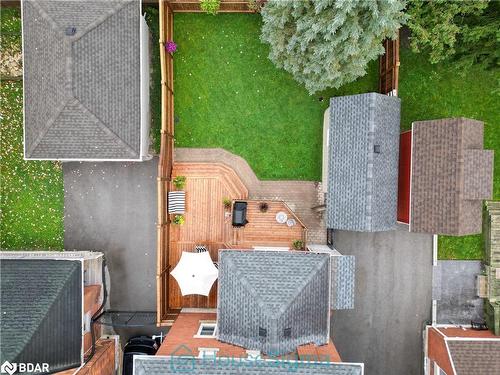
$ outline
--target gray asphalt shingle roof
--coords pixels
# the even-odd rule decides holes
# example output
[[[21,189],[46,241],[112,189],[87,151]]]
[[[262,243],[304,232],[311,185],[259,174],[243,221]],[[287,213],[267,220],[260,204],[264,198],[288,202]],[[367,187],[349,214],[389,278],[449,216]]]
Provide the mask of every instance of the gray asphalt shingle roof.
[[[410,231],[436,234],[463,235],[478,233],[482,231],[482,221],[483,199],[491,199],[493,189],[493,170],[494,152],[490,150],[483,150],[483,122],[463,117],[414,122],[412,128],[411,192]]]
[[[277,355],[293,352],[300,345],[311,343],[318,345],[326,344],[329,340],[329,331],[330,255],[300,252],[250,251],[221,250],[219,254],[218,311],[218,340],[252,349],[257,349],[266,354]],[[286,328],[292,330],[288,336],[285,332]]]
[[[18,363],[48,363],[50,372],[79,366],[81,362],[82,328],[82,278],[81,261],[58,260],[2,259],[0,263],[1,306],[0,332],[0,363],[7,361]]]
[[[184,373],[192,374],[207,375],[241,374],[254,375],[264,374],[273,375],[286,375],[290,374],[303,375],[360,375],[364,372],[361,364],[353,364],[326,362],[319,363],[295,361],[296,362],[275,360],[267,361],[258,360],[256,361],[249,361],[236,358],[235,360],[219,358],[215,361],[212,359],[184,358],[182,359],[170,356],[142,356],[135,358],[134,375],[164,375]]]
[[[141,136],[140,73],[140,0],[89,1],[25,0],[22,4],[24,81],[24,93],[25,157],[36,159],[140,159]]]
[[[400,119],[400,99],[375,93],[330,98],[329,160],[328,169],[328,190],[326,198],[326,223],[328,228],[357,231],[381,231],[393,229],[396,224],[399,145]],[[375,153],[375,146],[380,149],[380,153]]]

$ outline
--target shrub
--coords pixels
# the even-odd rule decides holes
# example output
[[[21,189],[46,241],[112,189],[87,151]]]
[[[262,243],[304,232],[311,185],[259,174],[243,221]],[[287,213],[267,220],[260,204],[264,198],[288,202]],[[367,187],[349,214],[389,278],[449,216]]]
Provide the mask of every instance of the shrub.
[[[208,14],[215,15],[217,14],[219,9],[220,9],[220,0],[201,0],[200,3],[200,8]]]
[[[172,221],[173,224],[178,225],[183,225],[185,223],[185,219],[184,215],[175,215]]]
[[[382,42],[387,38],[396,38],[398,30],[406,18],[403,12],[404,0],[381,1],[337,0],[293,1],[269,0],[262,9],[263,22],[261,40],[270,45],[269,59],[278,67],[290,72],[295,80],[305,85],[310,94],[332,87],[337,88],[366,74],[367,64],[384,53]]]
[[[301,240],[295,240],[294,242],[293,240],[292,247],[296,250],[302,250],[304,247],[304,242]]]
[[[226,209],[230,208],[232,204],[232,203],[231,199],[230,199],[226,197],[227,198],[223,198],[223,204]]]
[[[184,176],[177,176],[173,179],[173,183],[175,187],[176,188],[181,190],[182,189],[185,187],[186,179],[186,177]]]
[[[259,204],[259,208],[262,213],[263,213],[267,212],[269,207],[268,203],[264,202],[262,202]]]

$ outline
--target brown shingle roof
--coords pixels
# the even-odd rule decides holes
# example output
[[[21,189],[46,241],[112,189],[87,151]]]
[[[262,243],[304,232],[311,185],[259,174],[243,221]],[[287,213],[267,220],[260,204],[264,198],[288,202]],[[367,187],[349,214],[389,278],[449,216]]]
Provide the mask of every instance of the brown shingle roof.
[[[423,232],[439,234],[458,235],[481,233],[482,199],[491,199],[492,193],[493,169],[493,151],[483,149],[483,123],[479,121],[463,118],[414,122],[413,127],[410,229],[414,232]]]
[[[449,350],[451,359],[457,375],[483,375],[500,374],[500,340],[490,341],[476,341],[454,340],[447,339],[447,343]]]

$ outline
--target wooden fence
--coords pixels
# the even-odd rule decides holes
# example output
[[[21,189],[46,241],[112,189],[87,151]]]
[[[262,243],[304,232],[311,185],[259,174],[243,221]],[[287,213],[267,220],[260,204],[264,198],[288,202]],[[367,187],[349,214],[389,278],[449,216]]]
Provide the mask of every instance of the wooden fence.
[[[255,11],[250,9],[248,5],[248,1],[221,0],[219,12],[226,13],[236,12],[241,13],[252,13]],[[200,8],[200,0],[170,0],[169,3],[172,10],[176,12],[202,12]]]
[[[399,55],[399,37],[395,40],[388,39],[383,43],[386,53],[379,58],[379,92],[382,94],[389,94],[397,96],[398,92],[399,68],[400,64]]]
[[[158,211],[157,226],[157,325],[166,325],[172,322],[172,317],[169,311],[168,301],[169,265],[169,219],[167,211],[167,196],[170,186],[172,171],[174,143],[174,102],[173,79],[173,56],[165,51],[165,42],[173,39],[173,12],[167,1],[159,0],[159,29],[160,37],[159,41],[161,72],[161,142],[158,169],[157,188]]]

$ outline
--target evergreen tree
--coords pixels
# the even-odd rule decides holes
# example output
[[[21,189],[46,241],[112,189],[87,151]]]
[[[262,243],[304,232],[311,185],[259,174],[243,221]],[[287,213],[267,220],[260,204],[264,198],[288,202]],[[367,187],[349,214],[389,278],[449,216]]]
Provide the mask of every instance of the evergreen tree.
[[[263,25],[261,39],[270,45],[269,59],[278,67],[290,72],[297,81],[305,85],[306,89],[312,94],[330,87],[337,88],[366,74],[367,63],[385,52],[382,43],[385,38],[395,38],[398,30],[405,18],[403,11],[405,3],[401,0],[368,1],[350,0],[311,0],[295,1],[269,0],[262,9]]]

